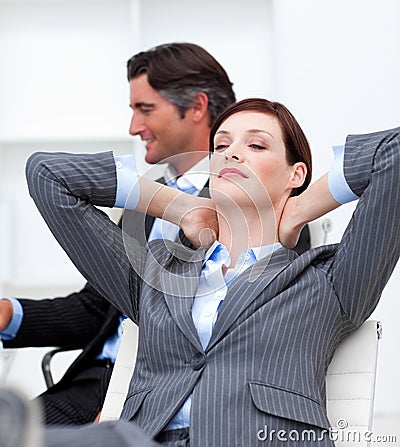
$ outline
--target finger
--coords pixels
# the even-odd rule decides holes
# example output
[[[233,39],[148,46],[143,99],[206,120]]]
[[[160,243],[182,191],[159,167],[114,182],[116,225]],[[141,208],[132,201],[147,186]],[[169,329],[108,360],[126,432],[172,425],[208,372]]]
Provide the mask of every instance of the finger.
[[[205,228],[200,231],[199,235],[199,239],[200,247],[203,248],[209,248],[212,244],[217,238],[216,233],[213,229],[209,228]]]

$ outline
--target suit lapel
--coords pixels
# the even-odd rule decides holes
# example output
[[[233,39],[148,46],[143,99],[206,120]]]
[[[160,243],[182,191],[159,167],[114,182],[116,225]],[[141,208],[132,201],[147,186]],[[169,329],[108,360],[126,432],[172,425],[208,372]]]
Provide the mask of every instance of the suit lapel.
[[[151,230],[155,220],[155,218],[151,216],[147,215],[145,215],[145,219],[144,226],[146,240],[148,240]]]
[[[193,246],[184,234],[182,230],[180,230],[177,238],[178,244],[168,241],[164,241],[167,249],[171,254],[167,262],[160,271],[160,285],[168,308],[172,318],[180,330],[196,349],[202,351],[203,349],[193,322],[191,311],[199,280],[204,254],[204,250],[193,250]],[[145,222],[145,233],[147,240],[151,231],[155,218],[146,215]],[[205,197],[209,197],[208,181],[198,196]],[[160,184],[165,184],[164,178],[157,179]]]
[[[172,249],[170,245],[171,255],[169,261],[160,272],[160,285],[168,308],[172,318],[180,330],[196,349],[203,351],[193,320],[191,311],[195,294],[197,290],[205,250],[198,250],[194,251],[174,242]]]
[[[285,284],[282,273],[297,257],[296,253],[285,248],[281,248],[272,254],[273,255],[262,259],[244,272],[236,279],[232,282],[218,315],[209,344],[207,349],[212,348],[224,335],[230,327],[252,302],[263,292],[270,288],[272,283],[280,282],[273,290],[282,288]],[[270,300],[276,295],[276,291],[267,297],[266,301]]]
[[[199,197],[203,197],[210,198],[209,187],[209,180],[208,180],[201,191],[200,192],[198,196]]]
[[[203,351],[193,320],[191,311],[195,294],[198,286],[205,250],[198,250],[186,251],[194,248],[192,244],[180,228],[176,242],[183,245],[184,251],[180,250],[178,244],[173,251],[174,256],[178,259],[173,273],[163,269],[160,278],[163,289],[166,302],[172,317],[174,321],[181,331],[197,350]],[[209,197],[209,181],[199,193],[198,197]],[[176,289],[179,293],[173,293]]]

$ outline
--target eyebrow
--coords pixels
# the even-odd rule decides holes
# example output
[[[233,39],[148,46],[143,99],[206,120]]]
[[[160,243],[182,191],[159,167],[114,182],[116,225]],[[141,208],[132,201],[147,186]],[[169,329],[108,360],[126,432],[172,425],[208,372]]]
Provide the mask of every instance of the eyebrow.
[[[136,109],[144,107],[149,108],[153,108],[156,106],[154,105],[155,104],[142,102],[138,102],[133,105],[133,107],[130,103],[130,107],[133,109]]]
[[[252,134],[263,133],[268,135],[272,138],[274,139],[274,136],[269,132],[265,130],[261,129],[251,129],[247,130],[247,133]]]
[[[218,130],[215,134],[215,136],[220,135],[220,134],[223,135],[229,135],[230,133],[230,132],[222,130]]]
[[[255,134],[262,133],[266,134],[272,138],[273,140],[274,138],[274,136],[269,132],[265,130],[261,129],[248,129],[246,132],[246,133],[251,134]],[[215,135],[221,134],[225,135],[229,135],[231,133],[228,131],[222,130],[218,130]]]

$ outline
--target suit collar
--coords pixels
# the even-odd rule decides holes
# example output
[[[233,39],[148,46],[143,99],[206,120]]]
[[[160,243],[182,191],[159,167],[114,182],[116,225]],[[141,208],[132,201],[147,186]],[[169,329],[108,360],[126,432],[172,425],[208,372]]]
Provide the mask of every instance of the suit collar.
[[[191,185],[197,189],[197,191],[201,191],[204,187],[208,181],[209,177],[209,158],[206,153],[203,158],[191,168],[182,175],[181,177],[189,181]],[[173,166],[168,165],[164,173],[164,180],[166,184],[172,183],[176,182],[178,176]]]
[[[170,253],[169,259],[160,271],[160,282],[167,306],[174,321],[181,331],[197,350],[203,351],[193,320],[191,312],[194,298],[196,293],[202,268],[205,250],[198,250],[194,251],[186,248],[179,244],[167,241],[166,245]],[[283,247],[277,251],[255,263],[232,282],[218,316],[207,350],[211,348],[222,338],[229,328],[246,309],[263,291],[271,286],[277,276],[291,264],[298,257],[295,252]],[[268,300],[277,294],[274,292],[269,296]],[[286,284],[282,283],[282,287]]]
[[[283,247],[264,258],[263,258],[250,267],[232,282],[218,315],[209,344],[207,349],[212,348],[224,335],[230,327],[249,306],[262,292],[271,287],[278,275],[282,272],[297,258],[297,254],[293,251]],[[272,299],[278,291],[286,285],[285,281],[281,281],[266,299],[268,301]]]

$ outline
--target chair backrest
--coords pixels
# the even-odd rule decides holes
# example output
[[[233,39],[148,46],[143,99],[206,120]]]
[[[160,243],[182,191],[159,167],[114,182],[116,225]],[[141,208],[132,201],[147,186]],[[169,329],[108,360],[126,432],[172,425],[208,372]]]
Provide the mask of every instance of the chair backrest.
[[[382,326],[380,322],[369,320],[340,343],[336,351],[328,369],[326,381],[327,390],[327,413],[331,425],[335,430],[335,446],[358,447],[368,446],[368,432],[372,432],[372,422],[375,384],[377,364],[378,342],[382,335]]]
[[[340,344],[335,353],[327,373],[327,407],[328,417],[333,428],[338,427],[336,446],[355,446],[359,447],[368,445],[355,438],[359,434],[362,438],[364,433],[371,430],[377,359],[378,340],[381,333],[381,323],[371,320],[366,322],[358,329],[351,334]],[[138,329],[135,324],[128,319],[123,322],[123,333],[121,343],[107,393],[100,420],[105,421],[115,420],[119,418],[126,397],[136,358]],[[348,432],[350,441],[346,442]]]
[[[311,247],[314,248],[318,246],[324,245],[328,243],[328,234],[332,231],[333,225],[332,221],[328,218],[324,216],[324,217],[318,219],[308,223],[310,234],[310,239]]]
[[[136,359],[137,349],[138,329],[131,319],[125,319],[123,322],[121,341],[113,371],[110,381],[100,418],[100,422],[119,419],[127,394],[129,385],[133,372]]]

